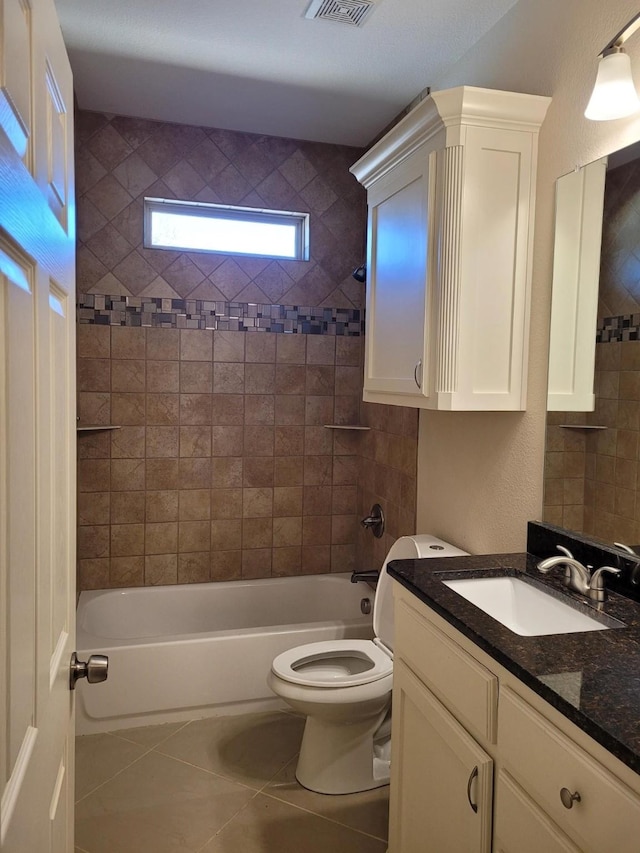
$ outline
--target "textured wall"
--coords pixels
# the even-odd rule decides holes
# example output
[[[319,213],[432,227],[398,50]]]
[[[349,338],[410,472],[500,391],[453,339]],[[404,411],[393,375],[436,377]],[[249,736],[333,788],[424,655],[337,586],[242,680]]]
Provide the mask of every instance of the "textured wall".
[[[638,10],[632,0],[612,0],[604,6],[599,0],[566,0],[560,5],[552,0],[522,0],[446,74],[431,83],[436,89],[465,84],[552,96],[553,100],[540,133],[533,270],[527,413],[423,413],[421,417],[418,489],[418,530],[432,532],[474,552],[522,550],[526,542],[526,521],[542,514],[544,444],[546,420],[546,389],[553,240],[555,181],[561,175],[636,140],[640,134],[640,119],[590,123],[583,115],[595,77],[598,52]],[[636,68],[640,60],[640,39],[636,36],[628,42],[628,51]]]

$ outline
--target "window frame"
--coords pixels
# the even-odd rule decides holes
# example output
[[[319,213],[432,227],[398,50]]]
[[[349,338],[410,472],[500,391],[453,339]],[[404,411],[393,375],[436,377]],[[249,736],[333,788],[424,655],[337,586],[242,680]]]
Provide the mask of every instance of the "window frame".
[[[245,257],[259,257],[295,261],[309,261],[309,227],[310,217],[309,213],[258,208],[171,199],[144,197],[144,225],[143,244],[145,248],[186,252],[195,252],[211,254],[238,255]],[[191,216],[198,216],[209,219],[222,218],[245,222],[296,225],[296,253],[294,257],[278,254],[266,254],[251,252],[226,251],[218,249],[184,247],[154,243],[152,232],[152,214],[157,211],[165,211],[173,207],[179,212],[183,211]],[[225,215],[216,217],[215,212]]]

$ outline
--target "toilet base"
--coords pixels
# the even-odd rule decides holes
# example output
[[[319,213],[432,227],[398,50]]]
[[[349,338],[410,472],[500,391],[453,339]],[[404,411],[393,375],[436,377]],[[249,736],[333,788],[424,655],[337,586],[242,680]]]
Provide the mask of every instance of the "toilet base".
[[[388,784],[390,776],[390,735],[385,720],[388,712],[384,711],[377,717],[348,723],[339,723],[315,717],[307,717],[296,773],[296,778],[302,786],[317,793],[338,795],[371,790]]]

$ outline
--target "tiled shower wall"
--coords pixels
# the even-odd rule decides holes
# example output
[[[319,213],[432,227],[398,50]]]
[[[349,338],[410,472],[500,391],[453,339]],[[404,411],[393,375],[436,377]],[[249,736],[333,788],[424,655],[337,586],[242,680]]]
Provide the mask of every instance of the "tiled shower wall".
[[[358,336],[363,289],[349,274],[362,261],[365,221],[364,194],[347,169],[360,153],[353,149],[80,112],[77,132],[78,283],[80,298],[78,337],[79,416],[82,424],[119,424],[120,430],[79,434],[79,588],[95,588],[349,570],[358,565],[382,564],[390,539],[413,530],[415,515],[415,412],[370,405],[362,413],[373,429],[368,433],[327,430],[324,423],[358,423],[362,381],[362,338]],[[145,194],[311,212],[311,260],[307,263],[143,249],[142,243],[142,200]],[[304,334],[302,321],[283,326],[296,334],[257,330],[263,321],[247,321],[251,331],[227,331],[240,327],[231,317],[274,313],[274,304],[285,317],[313,316],[312,334]],[[389,536],[377,541],[359,534],[358,514],[375,498],[385,504]]]
[[[633,162],[607,172],[601,262],[595,376],[596,411],[587,413],[550,413],[548,419],[545,482],[545,520],[593,535],[606,541],[640,542],[640,501],[638,497],[638,463],[640,443],[640,225],[640,164]],[[584,424],[605,428],[596,430],[566,429],[560,424]]]

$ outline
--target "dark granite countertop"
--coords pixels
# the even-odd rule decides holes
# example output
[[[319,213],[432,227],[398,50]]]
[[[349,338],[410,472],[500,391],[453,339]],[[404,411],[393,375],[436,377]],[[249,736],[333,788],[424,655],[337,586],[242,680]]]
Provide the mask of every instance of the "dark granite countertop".
[[[540,557],[529,554],[509,554],[391,561],[388,566],[389,574],[485,652],[636,772],[640,774],[640,603],[611,592],[603,605],[597,605],[565,589],[562,576],[542,575],[535,569]],[[443,578],[464,577],[505,574],[505,569],[523,573],[552,590],[596,618],[601,614],[622,621],[623,626],[601,631],[528,637],[514,633],[442,583]]]

